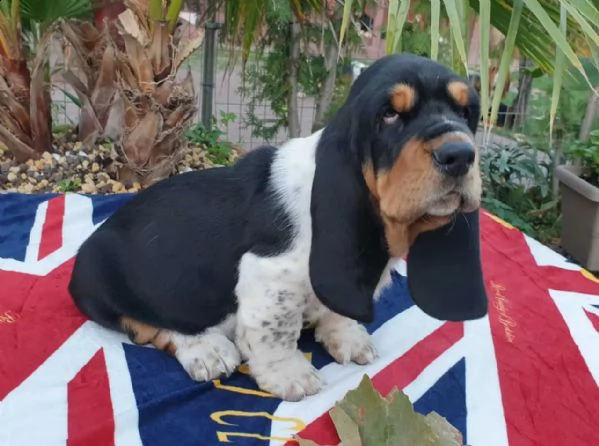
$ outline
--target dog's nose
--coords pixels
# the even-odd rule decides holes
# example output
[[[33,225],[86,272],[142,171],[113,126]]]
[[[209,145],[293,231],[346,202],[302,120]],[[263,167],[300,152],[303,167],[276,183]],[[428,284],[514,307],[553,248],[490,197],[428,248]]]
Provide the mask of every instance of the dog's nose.
[[[475,152],[474,147],[471,143],[463,142],[449,142],[442,145],[437,149],[432,152],[433,159],[436,165],[446,174],[453,177],[457,177],[465,175],[475,160]]]

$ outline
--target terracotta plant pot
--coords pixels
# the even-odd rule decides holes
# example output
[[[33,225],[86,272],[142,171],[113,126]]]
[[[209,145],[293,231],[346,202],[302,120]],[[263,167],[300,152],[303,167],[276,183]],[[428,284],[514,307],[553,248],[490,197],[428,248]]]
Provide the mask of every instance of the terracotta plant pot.
[[[561,245],[577,262],[590,271],[599,271],[599,188],[580,178],[581,169],[574,166],[561,165],[557,169],[556,174],[560,184],[562,216]]]

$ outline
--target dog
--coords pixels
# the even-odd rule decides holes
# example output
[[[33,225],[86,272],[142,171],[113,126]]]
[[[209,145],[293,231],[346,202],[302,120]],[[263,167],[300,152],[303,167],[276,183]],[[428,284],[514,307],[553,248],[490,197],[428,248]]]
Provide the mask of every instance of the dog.
[[[317,393],[325,384],[321,376],[296,346],[304,323],[313,325],[315,338],[338,363],[369,364],[378,356],[362,322],[372,321],[374,300],[390,280],[394,264],[407,253],[408,285],[415,303],[430,316],[444,320],[465,320],[483,317],[488,309],[480,264],[478,217],[481,195],[479,155],[472,136],[480,117],[479,99],[469,82],[433,60],[407,53],[379,58],[357,78],[341,108],[324,128],[309,136],[291,139],[278,148],[265,146],[244,154],[233,166],[184,173],[159,182],[142,191],[115,212],[79,247],[68,289],[77,307],[90,319],[107,328],[125,332],[135,344],[151,344],[175,357],[193,380],[207,381],[232,374],[244,359],[259,388],[287,401],[296,401]]]

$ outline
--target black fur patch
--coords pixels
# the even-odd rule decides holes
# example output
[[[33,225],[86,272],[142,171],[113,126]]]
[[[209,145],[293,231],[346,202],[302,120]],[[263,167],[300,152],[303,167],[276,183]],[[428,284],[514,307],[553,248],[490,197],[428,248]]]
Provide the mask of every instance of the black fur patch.
[[[74,301],[81,311],[93,320],[112,329],[119,329],[119,317],[124,316],[158,327],[189,334],[197,333],[220,322],[237,308],[234,292],[238,274],[237,265],[242,255],[249,250],[260,255],[274,255],[285,250],[290,242],[292,227],[287,214],[274,197],[269,179],[276,148],[263,147],[247,154],[233,167],[211,169],[186,173],[164,180],[141,192],[117,211],[82,245],[76,258],[69,289]]]

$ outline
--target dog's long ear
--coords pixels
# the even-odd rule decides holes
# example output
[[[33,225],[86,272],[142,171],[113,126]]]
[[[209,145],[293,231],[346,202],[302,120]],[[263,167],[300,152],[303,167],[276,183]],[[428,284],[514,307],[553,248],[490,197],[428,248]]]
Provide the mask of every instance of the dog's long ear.
[[[359,321],[368,322],[373,319],[373,294],[388,258],[384,243],[383,227],[374,216],[373,209],[357,155],[351,152],[349,145],[338,142],[327,136],[326,128],[316,152],[316,167],[312,193],[311,211],[312,221],[312,243],[309,264],[312,286],[319,300],[334,312]]]
[[[487,314],[487,300],[481,264],[480,247],[479,211],[458,215],[455,222],[437,229],[419,234],[409,250],[407,261],[407,275],[408,285],[412,298],[421,309],[432,317],[443,320],[461,321],[481,318]]]

